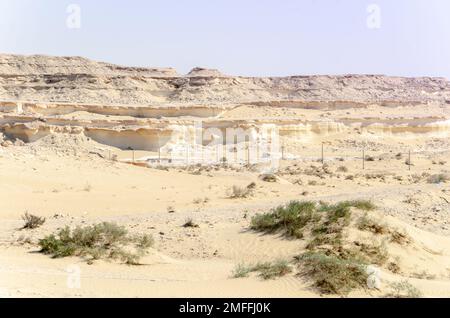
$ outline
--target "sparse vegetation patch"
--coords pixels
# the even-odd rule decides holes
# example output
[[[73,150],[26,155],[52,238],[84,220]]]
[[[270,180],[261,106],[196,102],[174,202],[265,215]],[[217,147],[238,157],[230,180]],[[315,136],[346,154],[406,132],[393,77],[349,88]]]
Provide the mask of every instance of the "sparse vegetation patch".
[[[272,279],[284,276],[292,272],[292,268],[288,261],[284,260],[279,260],[272,262],[267,262],[257,263],[256,265],[248,266],[244,264],[238,264],[233,272],[233,278],[238,278],[247,277],[250,273],[254,272],[258,272],[260,277],[266,280]]]
[[[384,225],[372,219],[367,215],[367,211],[375,210],[376,206],[370,201],[362,200],[352,200],[331,204],[324,202],[317,203],[309,201],[300,202],[295,200],[284,206],[277,207],[268,213],[258,214],[253,217],[251,223],[251,230],[267,233],[279,232],[286,236],[300,239],[307,238],[306,247],[308,251],[296,258],[301,273],[312,279],[313,285],[323,293],[344,295],[354,289],[366,286],[368,275],[366,271],[368,265],[372,264],[383,265],[388,261],[389,255],[384,243],[370,242],[366,243],[357,241],[349,242],[344,241],[346,228],[354,221],[358,229],[376,234],[391,234],[390,230]],[[352,208],[362,211],[366,211],[366,214],[353,221]]]
[[[73,230],[67,227],[40,240],[39,244],[42,253],[50,255],[55,258],[74,256],[88,257],[91,260],[106,259],[119,260],[129,264],[138,264],[140,258],[146,254],[148,249],[153,245],[153,240],[151,236],[147,235],[133,237],[128,235],[127,229],[114,223],[103,222],[99,224],[83,227],[78,227]]]
[[[314,286],[321,292],[325,294],[346,294],[352,290],[352,289],[364,287],[366,284],[368,276],[365,264],[357,260],[351,259],[347,259],[333,255],[329,255],[325,252],[310,251],[298,257],[299,262],[302,264],[302,274],[314,280]]]
[[[22,228],[25,229],[35,229],[41,226],[45,223],[46,219],[45,218],[34,215],[27,212],[22,216],[24,223],[24,224]]]
[[[406,280],[398,282],[392,283],[390,285],[391,292],[386,295],[386,297],[397,298],[420,298],[422,297],[422,293],[414,286]]]
[[[427,182],[429,183],[436,184],[443,183],[449,181],[450,181],[450,176],[449,174],[445,174],[441,173],[442,174],[435,174],[428,177]]]
[[[255,185],[256,184],[252,183],[247,186],[248,187],[243,187],[235,185],[232,187],[229,196],[229,198],[234,199],[243,198],[247,198],[253,195],[253,191],[255,187]]]
[[[192,218],[188,218],[185,222],[183,226],[183,227],[188,228],[198,228],[199,226],[200,225],[196,224]]]
[[[357,225],[358,229],[362,231],[367,231],[371,232],[375,234],[385,234],[389,231],[386,225],[370,217],[369,217],[367,213],[357,220]]]

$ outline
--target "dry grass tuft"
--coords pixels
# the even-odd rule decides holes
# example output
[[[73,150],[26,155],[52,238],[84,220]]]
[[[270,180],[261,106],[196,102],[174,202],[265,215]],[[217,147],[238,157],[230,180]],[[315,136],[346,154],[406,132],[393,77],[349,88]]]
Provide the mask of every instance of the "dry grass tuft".
[[[390,287],[391,291],[390,293],[386,295],[386,297],[397,298],[420,298],[423,296],[421,292],[414,286],[406,280],[398,282],[392,283],[391,283],[389,287]]]
[[[441,173],[442,174],[435,174],[428,177],[427,182],[433,184],[437,184],[444,183],[448,181],[450,181],[450,176],[449,174],[445,174]]]
[[[390,241],[397,244],[402,245],[406,245],[410,243],[411,241],[410,237],[406,234],[396,230],[392,230],[391,232],[390,230]]]
[[[246,187],[242,187],[235,185],[232,188],[229,195],[229,198],[234,199],[243,198],[247,198],[253,195],[253,191],[254,187],[253,184],[255,183],[251,183],[250,185]]]
[[[357,224],[356,223],[358,229],[362,231],[368,231],[378,235],[382,235],[388,233],[388,228],[386,225],[379,222],[370,217],[369,217],[367,213],[358,219]]]
[[[249,266],[242,264],[238,264],[234,270],[232,277],[235,278],[240,278],[247,277],[250,273],[254,272],[258,272],[260,277],[266,280],[273,279],[284,276],[292,272],[292,269],[288,261],[284,260],[278,260],[274,262],[267,262],[259,263],[255,265]]]
[[[45,223],[46,219],[45,218],[34,215],[27,212],[23,215],[22,214],[22,218],[24,222],[22,229],[35,229],[41,226]]]

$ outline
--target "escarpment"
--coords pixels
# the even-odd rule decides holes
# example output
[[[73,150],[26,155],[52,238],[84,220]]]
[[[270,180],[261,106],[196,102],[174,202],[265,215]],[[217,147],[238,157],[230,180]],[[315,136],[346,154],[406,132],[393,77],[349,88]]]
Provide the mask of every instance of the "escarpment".
[[[218,71],[196,67],[186,75],[180,75],[172,68],[123,67],[76,57],[59,57],[0,55],[0,131],[12,138],[19,138],[26,142],[33,142],[47,135],[56,133],[83,134],[101,143],[124,149],[156,151],[162,148],[184,143],[199,143],[204,146],[215,142],[213,130],[224,135],[227,129],[241,129],[257,136],[265,126],[275,126],[284,142],[311,142],[324,136],[344,134],[374,134],[380,136],[387,135],[402,138],[417,134],[428,134],[445,138],[450,132],[450,83],[444,78],[407,78],[376,75],[308,76],[272,77],[259,78],[224,75]],[[185,137],[187,132],[199,129],[209,137],[199,141]]]

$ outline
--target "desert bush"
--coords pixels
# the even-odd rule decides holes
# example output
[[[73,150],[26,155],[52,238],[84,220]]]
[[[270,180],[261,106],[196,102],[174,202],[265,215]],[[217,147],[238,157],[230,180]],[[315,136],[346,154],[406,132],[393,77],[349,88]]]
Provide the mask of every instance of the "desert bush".
[[[411,274],[410,277],[414,278],[423,279],[431,280],[436,279],[436,275],[431,274],[425,270],[423,270],[423,271]]]
[[[313,202],[307,201],[303,202],[293,201],[286,206],[281,206],[274,209],[269,213],[262,214],[258,214],[251,219],[251,227],[253,230],[265,232],[272,232],[283,229],[285,233],[285,235],[299,238],[303,237],[302,229],[308,222],[312,220],[317,205]]]
[[[277,182],[277,178],[276,175],[272,174],[264,174],[260,176],[260,178],[262,181],[269,182]]]
[[[327,176],[325,175],[332,175],[332,173],[329,169],[329,165],[325,164],[320,167],[315,167],[317,166],[312,165],[304,170],[303,172],[305,175],[314,176],[323,179]]]
[[[393,273],[397,274],[400,273],[401,270],[399,265],[397,264],[399,263],[394,262],[390,262],[387,266],[388,270],[392,272]]]
[[[380,181],[385,181],[385,176],[382,174],[365,174],[365,177],[367,180],[380,179]]]
[[[183,226],[183,227],[188,228],[198,228],[199,226],[200,225],[196,224],[192,218],[188,218],[185,222]]]
[[[231,190],[231,192],[229,196],[229,198],[233,199],[242,198],[246,198],[252,195],[253,195],[253,188],[251,187],[242,187],[235,185],[234,185]]]
[[[386,246],[383,243],[379,244],[360,244],[356,249],[352,251],[355,258],[359,259],[367,263],[381,265],[385,264],[389,257]]]
[[[339,166],[337,169],[338,172],[348,172],[348,168],[344,166]]]
[[[371,232],[375,234],[385,234],[389,231],[386,225],[379,222],[369,217],[366,212],[362,217],[361,216],[358,220],[356,224],[358,229],[362,231],[367,231]]]
[[[317,233],[312,233],[314,234],[312,239],[311,239],[305,247],[309,250],[313,250],[318,247],[321,246],[332,246],[333,248],[338,247],[342,244],[342,235],[339,231],[337,227],[334,233],[321,233],[321,231],[317,231]],[[323,232],[327,231],[325,227]]]
[[[391,283],[389,286],[391,290],[390,294],[385,295],[388,297],[397,298],[420,298],[422,297],[422,293],[414,286],[406,280],[403,280],[403,281]]]
[[[393,230],[391,231],[390,232],[390,241],[397,244],[401,245],[405,245],[410,243],[411,241],[410,237],[408,235],[397,230]]]
[[[297,259],[304,275],[306,275],[314,281],[314,285],[323,293],[345,294],[355,288],[361,287],[365,284],[367,276],[366,269],[369,264],[383,265],[387,261],[389,256],[385,247],[383,244],[367,244],[356,242],[355,246],[344,247],[343,242],[336,243],[332,236],[325,236],[319,233],[308,245],[309,251],[298,257]],[[315,240],[326,239],[314,244]],[[334,237],[342,238],[341,233]]]
[[[360,210],[367,211],[375,210],[376,209],[376,205],[374,204],[369,200],[353,200],[349,201],[343,201],[338,204],[339,205],[348,207],[352,207],[356,208]]]
[[[234,269],[232,275],[233,278],[242,278],[246,277],[252,272],[252,268],[244,264],[238,264]]]
[[[341,210],[341,212],[343,208],[349,208],[353,207],[364,211],[370,211],[376,209],[376,205],[371,202],[372,201],[366,200],[348,200],[346,201],[342,201],[335,204],[329,204],[324,202],[320,202],[320,206],[319,206],[318,210],[322,212],[328,212],[332,211]]]
[[[446,182],[450,180],[450,175],[448,174],[444,174],[440,173],[442,174],[435,174],[428,177],[427,181],[428,183],[437,184]]]
[[[412,174],[411,177],[411,182],[414,183],[418,183],[422,180],[422,176],[418,174]]]
[[[345,227],[349,225],[351,214],[350,208],[345,202],[332,205],[322,202],[321,202],[317,210],[324,215],[321,219],[321,222],[316,222],[312,228],[311,232],[313,237],[307,245],[307,249],[312,250],[318,246],[329,245],[336,247],[339,247],[342,243],[343,231]]]
[[[284,276],[292,272],[292,269],[288,262],[284,260],[278,260],[274,262],[269,262],[259,263],[253,267],[253,271],[259,272],[260,276],[261,277],[266,280],[273,279],[275,278]]]
[[[99,224],[83,227],[76,227],[73,231],[68,227],[66,227],[55,234],[50,235],[39,241],[42,253],[50,255],[55,258],[74,256],[89,257],[93,260],[102,259],[107,259],[120,260],[128,264],[138,264],[139,260],[153,244],[153,240],[151,236],[146,235],[133,237],[128,235],[127,230],[123,227],[113,223],[104,222]]]
[[[83,191],[88,192],[90,192],[92,189],[92,185],[90,183],[86,183],[86,184],[83,189]]]
[[[274,213],[265,213],[263,214],[258,214],[253,217],[251,221],[251,227],[253,230],[265,232],[271,232],[277,230],[279,227],[279,220],[276,214]]]
[[[174,207],[172,206],[168,206],[167,208],[167,212],[170,213],[175,213],[176,212]]]
[[[304,202],[294,201],[285,206],[281,206],[272,210],[271,212],[254,216],[250,226],[254,230],[269,233],[280,231],[288,237],[304,238],[304,231],[308,230],[310,235],[306,247],[308,251],[297,258],[304,274],[313,280],[316,287],[323,293],[344,294],[355,288],[366,285],[367,275],[365,269],[368,264],[383,264],[389,259],[385,245],[367,244],[355,242],[349,247],[343,243],[344,230],[350,223],[352,215],[351,208],[367,211],[377,208],[372,202],[365,200],[355,200],[351,201],[344,201],[333,204],[322,202],[317,203],[308,201]]]
[[[255,182],[251,182],[247,187],[247,189],[252,190],[254,190],[256,187],[256,183]]]
[[[250,273],[255,272],[259,272],[259,276],[265,280],[273,279],[275,278],[284,276],[292,272],[292,269],[288,261],[284,260],[279,260],[272,262],[267,262],[257,263],[256,265],[250,266],[243,264],[238,264],[233,271],[232,276],[234,278],[238,278],[247,277]]]
[[[45,218],[34,215],[27,212],[23,215],[22,214],[22,218],[24,222],[23,229],[33,229],[37,228],[41,226],[45,223],[46,219]]]
[[[274,232],[279,230],[283,230],[284,234],[289,237],[302,238],[305,226],[311,223],[315,225],[313,231],[314,234],[325,234],[340,233],[343,227],[348,225],[351,216],[350,207],[354,207],[363,210],[370,210],[376,207],[370,201],[358,200],[353,201],[344,201],[333,205],[322,202],[318,205],[314,202],[308,201],[293,201],[285,206],[280,206],[267,213],[255,215],[251,221],[251,229],[258,231],[269,233]],[[326,218],[323,223],[318,222],[323,218]],[[325,213],[325,217],[320,213]]]
[[[303,268],[302,273],[313,279],[314,285],[321,292],[325,294],[347,294],[353,289],[365,286],[367,281],[368,275],[366,269],[366,265],[356,260],[343,259],[333,255],[328,255],[323,252],[316,252],[310,251],[298,257],[298,261],[301,263]]]
[[[209,202],[209,198],[207,197],[203,197],[205,198],[195,198],[193,201],[194,204],[203,204],[201,203],[205,204]]]

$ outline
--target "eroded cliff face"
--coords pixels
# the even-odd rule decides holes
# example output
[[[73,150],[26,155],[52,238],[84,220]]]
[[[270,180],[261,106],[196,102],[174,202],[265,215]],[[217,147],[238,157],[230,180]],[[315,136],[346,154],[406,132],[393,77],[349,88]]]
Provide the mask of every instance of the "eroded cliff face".
[[[11,138],[18,138],[26,142],[34,142],[47,135],[56,133],[75,134],[83,134],[100,143],[122,149],[157,151],[162,148],[185,144],[209,146],[225,142],[227,144],[245,142],[251,138],[260,139],[266,126],[276,127],[277,133],[283,142],[311,142],[341,134],[374,134],[380,136],[410,137],[415,134],[437,137],[448,137],[450,133],[450,118],[444,114],[450,108],[443,108],[440,115],[425,115],[414,117],[393,116],[385,117],[360,117],[356,118],[333,116],[334,112],[313,110],[319,114],[331,114],[324,118],[318,115],[291,117],[284,116],[252,118],[251,114],[241,118],[227,118],[227,108],[217,109],[197,106],[177,108],[156,108],[144,107],[148,112],[138,112],[135,107],[118,107],[66,104],[68,105],[57,104],[45,105],[41,104],[8,102],[0,104],[0,130]],[[229,133],[236,136],[241,134],[244,139],[228,137]],[[426,106],[430,109],[442,109],[438,106]],[[235,110],[246,106],[234,106],[229,108]],[[196,133],[203,137],[200,141],[194,136]],[[157,109],[158,117],[153,116]]]
[[[343,134],[370,134],[406,137],[416,134],[444,137],[450,134],[450,83],[442,78],[405,78],[376,75],[306,76],[254,78],[226,76],[215,70],[196,68],[185,76],[178,75],[175,70],[168,68],[146,68],[124,67],[77,58],[0,55],[0,131],[13,138],[19,138],[26,142],[33,142],[49,134],[61,133],[72,134],[83,134],[103,144],[125,149],[156,151],[165,147],[174,147],[182,143],[207,145],[222,143],[220,135],[226,136],[227,130],[241,130],[246,134],[258,138],[267,125],[276,127],[282,142],[311,142],[322,137]],[[192,137],[192,132],[200,130],[201,135],[207,136],[199,141]],[[235,143],[233,139],[224,143]]]
[[[109,105],[113,104],[136,105],[177,103],[218,104],[243,103],[270,103],[280,101],[315,101],[326,102],[344,101],[369,103],[414,102],[426,103],[431,101],[442,102],[450,101],[450,86],[448,81],[442,78],[407,78],[376,75],[312,76],[270,77],[263,78],[226,76],[215,70],[196,68],[185,76],[178,75],[175,70],[168,68],[147,68],[125,67],[73,57],[21,56],[9,55],[0,55],[0,99],[46,102],[60,102]]]

